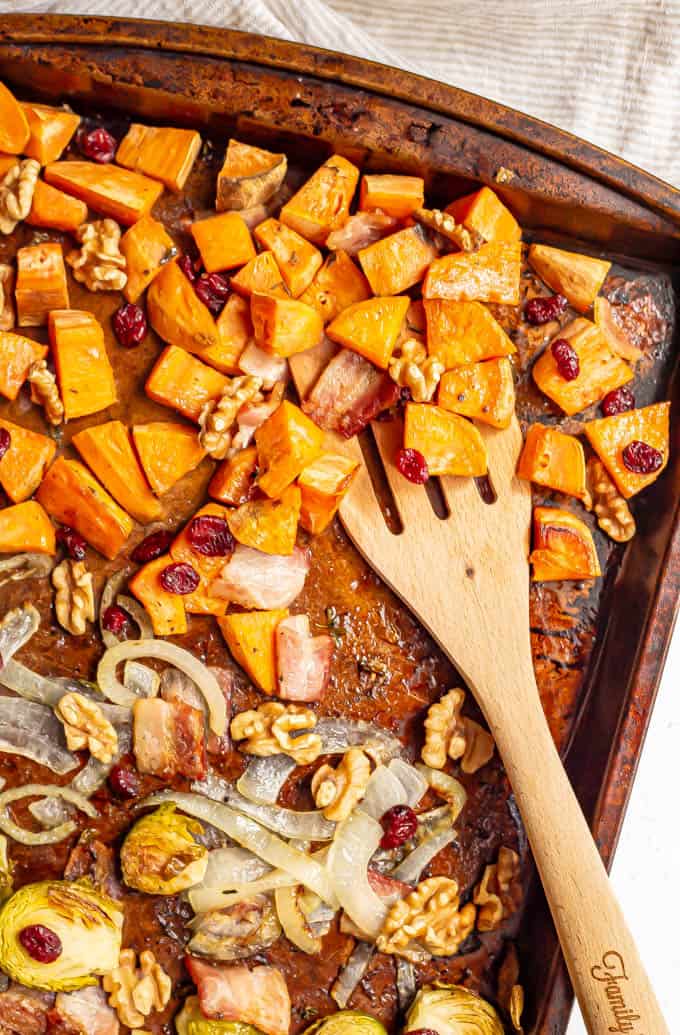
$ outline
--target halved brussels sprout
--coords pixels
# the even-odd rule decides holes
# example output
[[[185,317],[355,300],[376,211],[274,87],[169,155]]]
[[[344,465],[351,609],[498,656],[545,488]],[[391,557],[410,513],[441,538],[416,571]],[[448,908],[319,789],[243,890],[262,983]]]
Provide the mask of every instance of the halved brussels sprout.
[[[49,991],[72,991],[97,982],[97,976],[110,972],[119,962],[123,913],[118,903],[93,888],[89,882],[47,881],[23,886],[7,900],[0,911],[0,968],[16,981],[26,986]]]
[[[201,914],[193,925],[194,934],[187,950],[192,954],[222,961],[231,961],[249,957],[272,945],[280,938],[282,930],[270,897],[259,895],[222,910],[214,910]]]
[[[503,1035],[504,1029],[496,1012],[492,1006],[478,995],[462,986],[449,985],[422,988],[417,994],[407,1014],[404,1033],[424,1028],[434,1030],[440,1035]]]
[[[386,1030],[382,1023],[375,1018],[361,1012],[350,1010],[341,1010],[315,1022],[304,1031],[303,1035],[387,1035]]]
[[[201,1011],[198,996],[191,996],[186,1000],[182,1009],[175,1019],[175,1028],[177,1035],[263,1035],[260,1031],[253,1026],[239,1022],[206,1019]]]
[[[138,821],[127,835],[121,850],[120,857],[124,881],[130,887],[148,894],[173,895],[192,887],[203,880],[208,864],[208,849],[197,840],[203,833],[203,826],[197,821],[176,813],[174,804],[165,804]]]

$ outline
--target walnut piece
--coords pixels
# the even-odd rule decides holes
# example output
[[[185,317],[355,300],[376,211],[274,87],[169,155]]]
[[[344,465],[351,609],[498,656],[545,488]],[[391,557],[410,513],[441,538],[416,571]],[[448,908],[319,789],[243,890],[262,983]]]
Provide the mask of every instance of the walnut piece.
[[[157,961],[153,952],[146,950],[140,954],[138,969],[134,949],[123,949],[120,954],[118,966],[109,974],[104,976],[102,984],[109,997],[109,1005],[116,1010],[120,1022],[131,1029],[139,1029],[151,1012],[163,1010],[171,998],[172,983],[170,978]]]
[[[126,260],[119,248],[121,229],[113,219],[108,218],[80,225],[75,235],[81,246],[80,250],[73,250],[65,257],[72,269],[75,279],[84,284],[91,291],[118,291],[123,289],[127,283]]]
[[[92,575],[87,569],[84,562],[65,559],[52,570],[52,582],[55,589],[55,608],[57,619],[62,627],[73,635],[81,635],[85,633],[88,621],[94,621],[95,611]]]
[[[423,343],[414,337],[410,337],[398,345],[389,363],[389,374],[398,385],[409,389],[413,400],[417,402],[431,401],[446,367],[437,357],[429,356]]]
[[[519,982],[520,970],[517,950],[513,944],[509,943],[504,959],[498,972],[497,983],[497,994],[500,1005],[508,1012],[515,1031],[523,1035],[523,1029],[521,1023],[521,1019],[524,1007],[524,988]]]
[[[28,371],[28,380],[31,386],[31,402],[44,408],[46,419],[55,427],[64,421],[64,408],[54,374],[48,369],[46,361],[42,359],[31,364]]]
[[[15,325],[14,292],[15,272],[13,266],[2,263],[0,266],[0,331],[7,331],[12,329]]]
[[[483,239],[477,231],[471,230],[456,222],[455,218],[449,213],[436,209],[419,208],[412,213],[413,217],[417,222],[441,235],[456,245],[462,251],[474,251],[483,243]]]
[[[615,542],[628,542],[636,533],[636,524],[627,502],[620,494],[609,474],[598,457],[590,457],[587,466],[587,481],[593,500],[593,509],[598,521],[599,527]]]
[[[495,930],[502,921],[513,914],[519,908],[522,898],[522,888],[520,870],[520,857],[513,850],[503,846],[499,850],[496,864],[486,866],[481,880],[475,888],[473,901],[479,908],[477,927],[481,932]]]
[[[200,413],[199,420],[200,427],[199,442],[208,454],[215,459],[222,460],[229,455],[232,445],[236,445],[234,438],[234,428],[239,410],[246,402],[262,401],[262,378],[245,375],[231,378],[218,399],[207,402]]]
[[[242,741],[239,747],[243,752],[263,757],[284,753],[290,756],[300,765],[308,764],[316,760],[321,753],[322,743],[320,735],[312,732],[317,720],[315,713],[310,710],[294,705],[285,706],[279,702],[267,702],[254,709],[237,714],[231,722],[231,736],[236,741]],[[306,730],[293,738],[293,732]]]
[[[495,182],[501,184],[506,184],[512,181],[516,175],[514,171],[506,167],[501,166],[498,169],[494,177]]]
[[[40,163],[33,159],[25,159],[12,166],[6,174],[0,185],[0,233],[6,235],[11,234],[19,222],[25,219],[30,213],[36,184],[40,170]]]
[[[469,903],[460,909],[459,890],[456,881],[446,877],[433,877],[420,882],[415,890],[392,905],[377,940],[378,951],[399,956],[413,962],[423,962],[429,955],[450,956],[456,953],[462,943],[470,934],[474,927],[476,912],[475,906]]]
[[[62,697],[55,708],[55,713],[63,724],[68,750],[73,751],[88,749],[93,757],[105,764],[111,763],[118,750],[118,736],[116,730],[103,713],[98,703],[77,692],[69,692]]]
[[[474,721],[460,714],[465,698],[465,692],[458,688],[450,691],[439,700],[430,706],[425,723],[426,738],[421,754],[424,763],[434,769],[443,769],[448,757],[454,760],[461,759],[461,770],[466,773],[474,773],[490,760],[494,751],[494,741],[490,734]]]
[[[347,818],[359,801],[363,798],[371,771],[370,761],[361,748],[353,747],[348,749],[336,768],[326,763],[316,771],[311,782],[311,789],[317,807],[323,810],[324,818],[334,822],[339,822]]]

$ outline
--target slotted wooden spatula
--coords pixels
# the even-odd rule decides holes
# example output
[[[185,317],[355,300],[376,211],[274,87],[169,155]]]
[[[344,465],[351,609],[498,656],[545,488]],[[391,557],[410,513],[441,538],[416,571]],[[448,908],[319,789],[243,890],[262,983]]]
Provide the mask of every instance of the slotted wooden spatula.
[[[508,430],[481,429],[488,449],[490,478],[497,497],[494,503],[484,503],[473,479],[442,477],[441,486],[450,514],[445,520],[436,517],[423,487],[410,484],[395,468],[393,459],[403,440],[400,421],[373,424],[373,431],[403,526],[403,532],[395,536],[386,525],[365,466],[341,506],[340,515],[348,535],[373,568],[415,614],[461,672],[484,713],[505,766],[520,809],[585,1023],[591,1035],[625,1032],[634,1035],[668,1035],[668,1029],[583,814],[566,775],[545,720],[535,680],[530,642],[528,549],[531,512],[531,487],[514,476],[523,438],[516,419]],[[329,357],[326,346],[292,358],[293,377],[303,398]],[[333,435],[328,446],[361,455],[356,439],[346,443]]]

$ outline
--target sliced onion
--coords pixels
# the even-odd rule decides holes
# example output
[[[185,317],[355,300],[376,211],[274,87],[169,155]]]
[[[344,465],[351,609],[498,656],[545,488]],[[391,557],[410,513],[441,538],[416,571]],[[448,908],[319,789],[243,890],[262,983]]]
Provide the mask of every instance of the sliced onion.
[[[134,693],[136,697],[154,697],[158,695],[160,684],[160,677],[158,673],[148,666],[133,660],[127,660],[124,665],[123,680],[125,687]]]
[[[406,790],[406,804],[413,808],[417,806],[428,789],[428,782],[424,775],[414,766],[400,758],[395,758],[389,764],[388,768],[399,780]]]
[[[333,838],[336,828],[336,824],[325,819],[320,811],[300,812],[275,805],[258,804],[250,801],[233,789],[228,789],[226,802],[239,812],[256,820],[265,827],[284,837],[314,841],[327,841]]]
[[[382,765],[377,767],[371,775],[368,782],[365,795],[361,803],[361,809],[375,820],[379,820],[389,809],[397,805],[406,803],[407,797],[407,792],[400,780],[388,767]]]
[[[54,566],[54,557],[44,554],[28,552],[0,559],[0,587],[12,581],[19,581],[30,578],[47,576]]]
[[[97,696],[93,692],[93,685],[85,681],[64,677],[46,677],[35,672],[13,658],[0,669],[0,683],[25,699],[55,707],[63,695],[68,692],[78,692],[90,697]]]
[[[434,857],[454,840],[457,832],[451,827],[447,829],[440,829],[434,832],[405,857],[401,863],[391,872],[390,876],[407,883],[416,883],[427,865],[431,862]]]
[[[372,889],[367,876],[368,865],[379,844],[383,831],[379,823],[360,809],[356,809],[349,817],[339,824],[335,838],[330,847],[327,865],[328,875],[338,901],[349,917],[369,937],[375,940],[382,927],[389,908]]]
[[[40,624],[40,614],[32,604],[26,604],[22,607],[13,609],[6,614],[0,623],[0,658],[5,665],[19,649],[28,642],[38,629]]]
[[[332,987],[330,994],[340,1009],[345,1009],[358,985],[362,979],[368,967],[375,950],[375,946],[366,942],[359,942],[353,951],[345,965],[340,972],[337,979]]]
[[[8,808],[11,803],[26,797],[60,797],[71,803],[91,818],[98,818],[98,812],[88,800],[70,788],[39,784],[30,784],[0,792],[0,830],[19,843],[32,846],[54,844],[64,840],[77,830],[76,822],[69,821],[51,830],[38,833],[25,830],[10,818]]]
[[[222,848],[215,849],[209,853],[206,872],[199,888],[212,888],[221,889],[227,887],[235,887],[258,879],[270,871],[271,867],[252,853],[238,846],[230,846]]]
[[[416,767],[426,780],[428,784],[438,795],[446,800],[451,805],[452,822],[456,820],[466,803],[467,795],[465,789],[461,783],[452,776],[444,772],[419,763]]]
[[[227,780],[210,769],[204,780],[191,783],[191,791],[215,801],[220,802],[224,802],[231,785]]]
[[[322,940],[312,934],[298,903],[299,885],[291,887],[279,888],[274,892],[274,899],[279,920],[284,933],[288,940],[299,949],[309,955],[318,955],[321,950]]]
[[[390,759],[399,756],[403,750],[403,746],[399,740],[384,730],[363,720],[351,720],[343,718],[326,717],[319,720],[313,731],[322,738],[322,753],[327,754],[344,753],[349,747],[359,746],[378,763],[386,762]]]
[[[219,888],[210,888],[194,887],[188,893],[189,904],[197,915],[217,909],[224,909],[243,901],[251,899],[257,895],[270,893],[280,887],[297,886],[299,882],[289,874],[281,870],[274,870],[259,879],[241,885],[237,885],[233,891],[226,892]]]
[[[396,984],[397,988],[399,1009],[401,1013],[405,1013],[410,1006],[416,994],[417,988],[415,968],[411,962],[398,956],[396,959]]]
[[[61,724],[52,711],[46,706],[19,698],[2,697],[0,701],[0,751],[25,757],[48,768],[57,775],[63,775],[78,767],[79,759],[60,744],[63,734]]]
[[[261,804],[275,804],[282,788],[286,781],[297,765],[295,760],[284,754],[265,757],[252,757],[246,769],[236,784],[239,793],[249,800]]]
[[[200,692],[194,681],[183,672],[176,668],[169,667],[163,671],[160,680],[160,695],[167,701],[178,701],[200,711],[207,713],[206,701]]]

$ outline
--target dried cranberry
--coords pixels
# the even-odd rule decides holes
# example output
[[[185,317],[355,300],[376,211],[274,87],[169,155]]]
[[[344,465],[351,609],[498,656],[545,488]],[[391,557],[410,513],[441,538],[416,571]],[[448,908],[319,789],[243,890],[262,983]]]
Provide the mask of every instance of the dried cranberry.
[[[61,940],[57,934],[50,929],[40,924],[34,924],[23,928],[19,934],[19,940],[26,953],[38,962],[48,964],[57,960],[62,953],[63,949]]]
[[[104,629],[111,632],[116,636],[120,636],[123,632],[127,625],[128,619],[126,612],[119,606],[114,604],[109,606],[105,611],[102,617],[102,624]]]
[[[11,436],[9,432],[6,428],[2,427],[0,429],[0,459],[2,458],[10,447],[11,443]]]
[[[84,538],[71,527],[64,525],[56,531],[56,540],[64,547],[70,558],[80,561],[84,559],[86,554],[86,542]]]
[[[401,448],[396,455],[396,467],[406,479],[415,484],[423,484],[429,479],[429,473],[427,463],[425,457],[417,450],[410,448]]]
[[[529,300],[525,305],[524,314],[526,319],[529,324],[536,326],[542,325],[558,318],[568,305],[567,299],[561,293],[546,297],[536,297]]]
[[[162,586],[167,592],[180,595],[185,595],[193,592],[197,589],[200,582],[200,577],[198,573],[190,564],[183,562],[169,564],[160,572],[159,579]]]
[[[659,450],[640,440],[633,440],[622,451],[623,462],[627,469],[638,474],[651,474],[658,470],[663,465],[663,455]]]
[[[194,287],[196,294],[209,310],[213,316],[219,316],[227,300],[229,292],[229,285],[227,279],[218,273],[202,274],[194,283]]]
[[[395,805],[382,816],[380,820],[384,833],[379,845],[383,848],[388,849],[400,846],[412,838],[416,833],[418,822],[415,812],[407,805]]]
[[[625,386],[607,393],[603,399],[601,405],[602,410],[605,416],[613,416],[631,410],[635,408],[635,398],[632,392]]]
[[[105,129],[100,127],[87,132],[83,130],[77,135],[77,145],[84,156],[100,164],[106,164],[113,161],[117,146],[117,140]]]
[[[551,347],[551,351],[557,365],[558,370],[562,378],[567,381],[573,381],[579,376],[580,370],[580,366],[578,356],[573,347],[566,339],[562,338],[553,341]]]
[[[136,546],[131,554],[131,558],[135,563],[144,564],[156,559],[167,552],[174,537],[170,531],[166,530],[160,530],[149,535]]]
[[[189,255],[183,255],[178,261],[178,266],[187,278],[192,284],[196,281],[200,264],[191,259]]]
[[[138,772],[133,767],[131,761],[126,762],[122,760],[111,769],[108,778],[108,783],[111,790],[116,796],[122,799],[132,799],[139,795],[141,788],[140,780]]]
[[[233,552],[235,543],[226,520],[216,515],[202,515],[193,518],[188,527],[187,534],[190,543],[193,549],[206,556],[227,556]]]
[[[119,344],[130,349],[140,344],[146,335],[148,328],[146,316],[141,306],[131,303],[124,303],[114,314],[112,319],[113,329]]]

